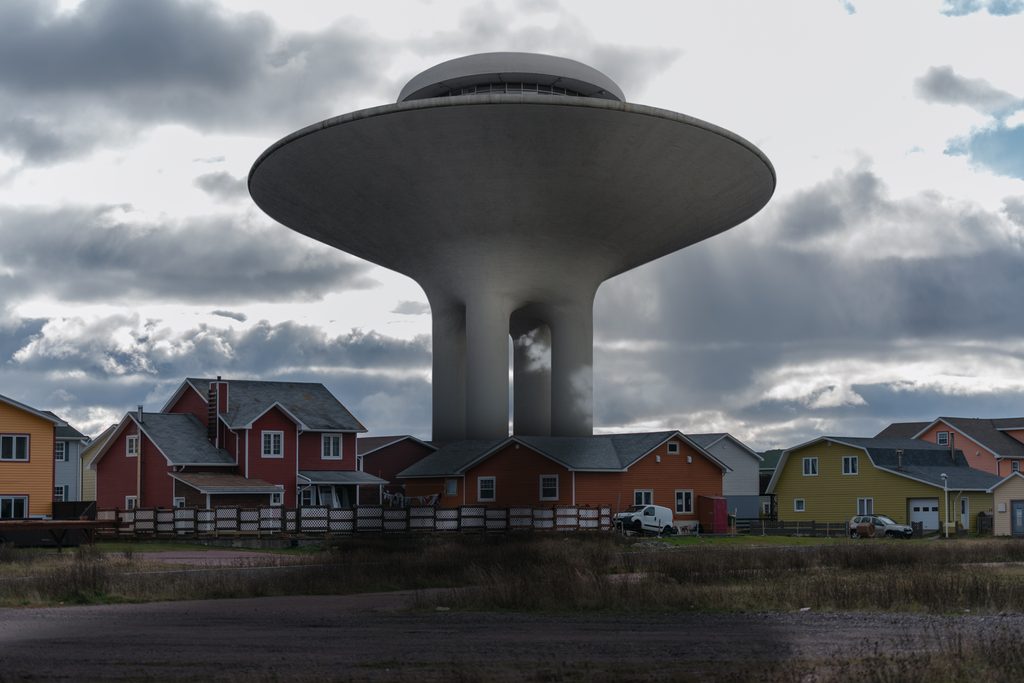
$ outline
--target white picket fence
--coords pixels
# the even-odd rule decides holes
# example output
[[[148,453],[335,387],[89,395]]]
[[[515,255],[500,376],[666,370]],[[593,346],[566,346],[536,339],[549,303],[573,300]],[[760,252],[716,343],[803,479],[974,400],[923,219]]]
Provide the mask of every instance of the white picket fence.
[[[584,531],[610,530],[611,526],[611,510],[610,506],[533,508],[529,507],[494,508],[471,506],[444,508],[433,506],[414,506],[406,508],[393,508],[371,505],[352,508],[332,508],[317,506],[288,509],[277,507],[244,508],[240,507],[153,509],[116,510],[102,509],[97,512],[97,519],[118,520],[120,525],[105,534],[132,537],[202,537],[226,535],[270,536],[282,534],[303,535],[342,535],[366,533],[467,532],[505,532],[521,530]]]

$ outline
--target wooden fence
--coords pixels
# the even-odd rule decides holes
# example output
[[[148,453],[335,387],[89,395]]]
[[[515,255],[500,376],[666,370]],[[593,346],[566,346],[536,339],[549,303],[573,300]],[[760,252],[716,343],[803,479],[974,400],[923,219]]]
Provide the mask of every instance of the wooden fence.
[[[123,537],[187,537],[303,535],[320,536],[366,533],[380,534],[434,532],[507,532],[521,530],[598,531],[611,529],[611,510],[609,506],[536,508],[527,507],[493,508],[478,506],[443,508],[432,506],[416,506],[405,508],[390,508],[379,506],[360,506],[352,508],[333,508],[315,506],[290,509],[279,507],[242,508],[238,507],[116,510],[98,510],[98,520],[116,520],[120,523],[105,534]]]
[[[804,521],[776,520],[760,520],[750,519],[748,533],[752,535],[818,536],[849,536],[848,522],[817,522],[812,520]]]

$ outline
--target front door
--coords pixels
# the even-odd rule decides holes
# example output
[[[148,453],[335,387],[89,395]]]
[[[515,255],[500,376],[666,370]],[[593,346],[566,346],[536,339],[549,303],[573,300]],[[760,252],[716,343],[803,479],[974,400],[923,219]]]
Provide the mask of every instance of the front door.
[[[1011,501],[1011,533],[1015,536],[1024,536],[1024,501],[1020,500]]]
[[[965,497],[961,499],[961,527],[966,531],[970,531],[970,511],[969,498]]]

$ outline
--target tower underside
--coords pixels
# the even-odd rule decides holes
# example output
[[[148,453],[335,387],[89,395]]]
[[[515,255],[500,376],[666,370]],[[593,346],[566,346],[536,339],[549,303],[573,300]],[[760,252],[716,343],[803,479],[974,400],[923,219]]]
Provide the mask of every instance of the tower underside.
[[[269,215],[301,233],[414,278],[425,290],[433,315],[433,438],[438,441],[507,436],[509,409],[509,334],[514,341],[514,432],[523,434],[588,435],[592,433],[593,300],[599,284],[608,278],[730,228],[755,214],[774,192],[775,178],[771,165],[755,146],[727,131],[680,114],[612,100],[560,96],[489,94],[415,100],[347,114],[297,132],[268,149],[255,164],[248,180],[252,197]]]

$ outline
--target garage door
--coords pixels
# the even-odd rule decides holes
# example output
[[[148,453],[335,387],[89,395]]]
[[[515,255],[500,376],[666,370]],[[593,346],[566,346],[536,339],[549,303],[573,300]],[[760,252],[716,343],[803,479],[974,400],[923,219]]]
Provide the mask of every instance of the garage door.
[[[908,501],[910,522],[922,522],[925,530],[939,530],[939,502],[937,498],[932,499],[911,499]]]

